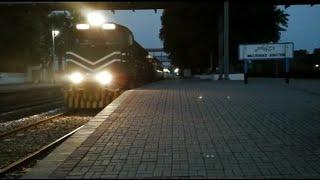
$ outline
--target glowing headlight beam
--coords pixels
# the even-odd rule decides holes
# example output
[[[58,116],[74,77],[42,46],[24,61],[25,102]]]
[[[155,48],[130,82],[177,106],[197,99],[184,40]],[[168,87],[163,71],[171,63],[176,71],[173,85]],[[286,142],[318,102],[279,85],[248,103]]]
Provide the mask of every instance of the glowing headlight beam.
[[[107,30],[112,30],[116,29],[116,28],[115,24],[109,23],[105,24],[103,24],[102,27],[102,29]]]
[[[76,27],[78,30],[85,30],[90,28],[90,25],[88,24],[77,24]]]
[[[110,84],[112,80],[113,77],[112,76],[109,72],[105,71],[101,71],[103,72],[100,72],[95,75],[95,79],[102,85]]]
[[[170,73],[170,70],[166,68],[164,68],[163,71],[164,72]]]
[[[87,19],[90,25],[97,26],[101,26],[106,20],[105,18],[101,13],[97,12],[92,12],[87,14]]]
[[[55,37],[59,35],[60,33],[60,31],[58,30],[53,30],[52,33],[53,37]]]
[[[82,74],[78,72],[76,72],[72,73],[69,77],[69,80],[73,83],[78,84],[82,82],[84,78]]]

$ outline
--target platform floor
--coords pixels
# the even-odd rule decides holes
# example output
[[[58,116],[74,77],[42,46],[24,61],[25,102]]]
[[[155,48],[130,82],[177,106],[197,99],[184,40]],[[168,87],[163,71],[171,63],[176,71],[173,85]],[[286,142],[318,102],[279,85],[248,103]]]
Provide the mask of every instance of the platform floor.
[[[242,81],[221,81],[171,80],[158,82],[136,89],[127,91],[104,109],[78,132],[72,136],[41,161],[27,174],[22,178],[320,178],[320,94],[316,92],[320,85],[320,81],[292,81],[288,86],[283,80],[265,79],[249,80],[249,84],[244,85]],[[305,88],[311,84],[312,88]]]

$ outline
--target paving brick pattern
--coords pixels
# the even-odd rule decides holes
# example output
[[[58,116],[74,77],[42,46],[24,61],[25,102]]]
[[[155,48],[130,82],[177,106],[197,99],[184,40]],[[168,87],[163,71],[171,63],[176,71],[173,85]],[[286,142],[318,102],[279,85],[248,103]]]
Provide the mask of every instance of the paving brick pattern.
[[[183,80],[173,80],[154,83],[139,89],[133,90],[116,110],[48,177],[53,178],[320,178],[320,95],[292,88],[281,81],[251,81],[246,85],[239,81],[224,81],[220,82]]]

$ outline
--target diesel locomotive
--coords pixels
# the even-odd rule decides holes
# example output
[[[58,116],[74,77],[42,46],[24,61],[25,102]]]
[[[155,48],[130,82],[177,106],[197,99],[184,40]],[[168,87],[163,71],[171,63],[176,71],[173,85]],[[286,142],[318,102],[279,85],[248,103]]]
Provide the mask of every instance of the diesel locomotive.
[[[161,79],[163,76],[163,66],[158,60],[149,55],[145,49],[135,41],[133,34],[128,28],[122,25],[113,23],[107,23],[100,26],[92,26],[88,24],[77,24],[73,46],[66,51],[66,56],[65,81],[63,91],[67,106],[74,109],[85,108],[103,108],[116,96],[121,92],[125,90],[140,86],[147,83]]]

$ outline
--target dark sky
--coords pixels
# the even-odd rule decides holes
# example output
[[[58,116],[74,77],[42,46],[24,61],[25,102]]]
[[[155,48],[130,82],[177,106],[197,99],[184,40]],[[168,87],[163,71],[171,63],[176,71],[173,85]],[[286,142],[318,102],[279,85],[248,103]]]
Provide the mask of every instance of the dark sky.
[[[306,49],[310,52],[312,52],[314,48],[320,48],[320,5],[308,6],[310,5],[297,5],[293,6],[290,6],[284,11],[290,15],[288,25],[287,31],[282,33],[280,42],[294,42],[295,49]]]
[[[107,11],[107,16],[109,20],[109,21],[118,23],[128,27],[133,33],[136,40],[139,43],[144,47],[147,48],[154,48],[163,47],[161,40],[159,38],[159,31],[161,27],[161,22],[160,18],[162,14],[163,10],[158,10],[156,14],[154,10],[136,10],[135,12],[124,10],[117,10],[114,15],[111,11]]]
[[[320,48],[320,5],[308,6],[310,5],[298,5],[294,6],[291,6],[284,10],[290,15],[288,25],[288,30],[282,33],[280,42],[294,42],[295,46],[295,49],[306,49],[310,52],[312,52],[314,48]],[[109,20],[129,27],[134,34],[135,38],[140,44],[146,48],[151,48],[162,47],[162,43],[159,37],[159,30],[161,26],[161,22],[160,18],[162,14],[162,10],[160,10],[156,13],[152,10],[136,10],[135,12],[131,11],[116,11],[115,15],[111,11],[107,11],[107,15]]]

